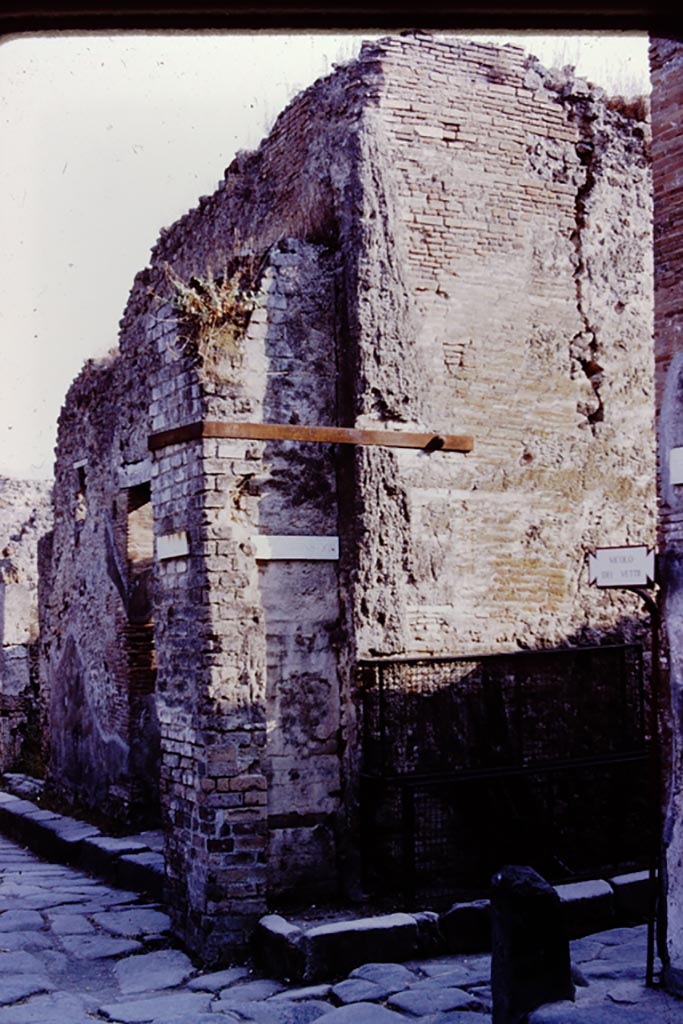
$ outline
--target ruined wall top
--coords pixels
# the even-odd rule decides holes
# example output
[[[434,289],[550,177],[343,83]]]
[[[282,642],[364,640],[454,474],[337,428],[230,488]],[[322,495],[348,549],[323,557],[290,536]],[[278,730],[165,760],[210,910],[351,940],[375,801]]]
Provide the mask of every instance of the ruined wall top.
[[[0,477],[0,581],[5,583],[18,582],[28,582],[35,585],[36,573],[36,552],[39,539],[51,529],[52,515],[50,502],[51,496],[51,484],[47,481],[19,480]]]
[[[558,103],[611,103],[603,90],[576,76],[572,67],[548,70],[520,47],[438,39],[426,33],[414,33],[364,43],[356,59],[340,67],[296,96],[277,118],[269,134],[255,151],[237,153],[213,195],[200,197],[198,205],[162,232],[152,251],[150,265],[137,275],[121,325],[121,346],[124,350],[141,343],[141,315],[154,308],[160,298],[170,293],[163,266],[168,262],[182,277],[206,273],[209,264],[219,273],[227,255],[265,250],[280,238],[297,237],[313,242],[338,240],[344,248],[351,240],[354,208],[359,205],[358,184],[352,171],[359,158],[358,134],[365,114],[374,109],[417,68],[424,77],[424,88],[458,89],[458,76],[466,76],[494,85],[540,89]]]
[[[51,484],[46,481],[21,480],[0,478],[0,646],[26,643],[36,639],[38,631],[37,597],[39,544],[52,527]],[[0,690],[11,688],[9,666],[0,657]],[[0,734],[0,764],[9,750],[8,743]]]

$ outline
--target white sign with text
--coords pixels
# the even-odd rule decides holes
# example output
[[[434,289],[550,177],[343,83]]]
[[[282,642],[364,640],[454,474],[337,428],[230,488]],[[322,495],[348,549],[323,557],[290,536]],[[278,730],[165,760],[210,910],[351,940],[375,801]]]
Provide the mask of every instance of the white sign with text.
[[[602,587],[646,586],[655,579],[655,552],[643,545],[598,548],[588,555],[589,583]]]

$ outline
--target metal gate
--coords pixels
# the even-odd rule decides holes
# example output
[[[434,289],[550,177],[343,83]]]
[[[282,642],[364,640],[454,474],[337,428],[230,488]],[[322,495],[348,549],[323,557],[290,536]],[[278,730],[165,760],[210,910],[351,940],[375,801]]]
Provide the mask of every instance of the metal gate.
[[[363,755],[361,785],[361,843],[365,886],[372,891],[437,901],[486,893],[491,875],[504,863],[528,863],[552,882],[598,877],[646,866],[650,846],[648,751],[641,647],[628,645],[538,651],[465,658],[368,660],[359,664],[363,720]]]

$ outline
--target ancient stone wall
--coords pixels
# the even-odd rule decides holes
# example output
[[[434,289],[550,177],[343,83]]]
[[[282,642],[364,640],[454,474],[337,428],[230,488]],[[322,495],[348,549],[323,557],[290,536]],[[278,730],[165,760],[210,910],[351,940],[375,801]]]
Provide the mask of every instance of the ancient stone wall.
[[[683,780],[683,735],[681,731],[683,692],[683,482],[679,460],[683,451],[683,290],[680,283],[683,270],[683,239],[680,228],[683,211],[683,137],[681,133],[681,112],[683,100],[683,43],[669,39],[652,39],[650,50],[652,85],[655,288],[655,339],[658,443],[660,583],[662,588],[663,636],[661,719],[660,727],[664,759],[663,896],[660,906],[660,951],[665,962],[665,983],[670,990],[683,995],[683,888],[680,869],[683,856],[683,813],[679,802]]]
[[[238,155],[215,193],[161,235],[148,268],[137,276],[121,326],[120,354],[85,370],[69,395],[61,420],[55,500],[58,512],[43,633],[52,712],[51,783],[66,796],[129,814],[156,801],[141,781],[155,779],[166,833],[169,894],[176,927],[192,948],[211,960],[242,944],[269,899],[328,894],[357,879],[357,790],[360,752],[355,665],[366,655],[481,651],[638,637],[643,631],[636,599],[589,592],[583,564],[587,545],[651,541],[653,523],[648,405],[651,384],[647,126],[615,110],[582,82],[550,76],[518,50],[442,43],[421,35],[368,44],[355,61],[296,98],[255,153]],[[474,453],[423,452],[163,433],[203,421],[419,428],[474,434]],[[310,537],[339,539],[339,556],[301,557]]]
[[[116,360],[108,359],[88,364],[70,390],[60,418],[54,492],[55,524],[41,607],[42,674],[49,711],[50,786],[54,794],[92,811],[131,820],[144,813],[146,822],[153,819],[158,800],[153,782],[157,726],[153,694],[153,654],[151,637],[145,631],[149,601],[145,595],[151,562],[151,524],[144,526],[145,483],[148,489],[149,469],[127,462],[122,440],[126,432],[125,406],[146,387],[145,378],[132,373],[122,380]],[[144,533],[150,534],[145,552]]]
[[[37,772],[42,771],[40,741],[40,719],[38,703],[37,645],[38,633],[38,546],[41,539],[51,528],[50,484],[46,482],[1,479],[0,484],[0,772],[22,767]]]
[[[334,633],[339,618],[337,573],[334,563],[295,562],[256,558],[255,537],[300,534],[337,534],[335,462],[323,448],[216,438],[163,448],[153,456],[152,493],[157,538],[179,533],[187,537],[188,554],[157,562],[156,627],[158,662],[157,700],[162,746],[161,790],[163,807],[170,823],[168,869],[178,915],[191,911],[179,926],[204,951],[245,943],[249,922],[266,907],[266,897],[293,890],[328,893],[337,886],[335,835],[340,811],[339,700]],[[335,348],[335,256],[322,244],[282,240],[263,262],[256,303],[238,354],[218,347],[218,366],[210,359],[197,371],[204,405],[187,405],[189,369],[179,370],[182,332],[171,315],[154,315],[149,334],[160,352],[161,367],[153,387],[151,421],[157,433],[206,416],[212,418],[312,422],[335,418],[337,378]]]
[[[365,163],[383,178],[391,262],[402,270],[401,303],[390,303],[383,329],[412,337],[411,357],[402,364],[400,386],[383,359],[376,388],[388,405],[378,418],[414,420],[437,431],[472,432],[476,446],[465,458],[398,451],[390,456],[391,508],[398,511],[388,568],[379,573],[377,543],[387,544],[388,502],[369,501],[363,597],[371,611],[359,635],[362,651],[430,653],[542,646],[597,639],[613,626],[615,636],[635,636],[640,605],[631,595],[607,598],[586,586],[585,552],[595,545],[654,542],[651,331],[652,325],[651,206],[647,124],[612,107],[602,93],[569,76],[546,72],[517,49],[395,39],[382,46],[383,85],[379,108],[369,111],[374,148]],[[381,287],[362,292],[366,307],[385,305]],[[391,590],[391,629],[376,611]],[[386,396],[393,383],[400,396],[412,395],[410,410]],[[367,400],[361,411],[365,421],[379,416]],[[368,256],[381,259],[379,245]]]

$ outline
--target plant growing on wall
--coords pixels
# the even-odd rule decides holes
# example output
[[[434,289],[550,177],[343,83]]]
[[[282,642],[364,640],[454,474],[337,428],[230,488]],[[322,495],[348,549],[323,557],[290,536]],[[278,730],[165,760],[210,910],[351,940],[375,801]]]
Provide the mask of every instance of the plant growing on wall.
[[[241,345],[254,309],[259,305],[257,290],[265,260],[247,257],[236,261],[218,277],[210,267],[204,275],[194,275],[185,282],[167,262],[164,266],[166,277],[173,291],[171,300],[175,311],[178,327],[178,346],[183,355],[194,357],[203,367],[221,376],[234,372],[241,360]]]

